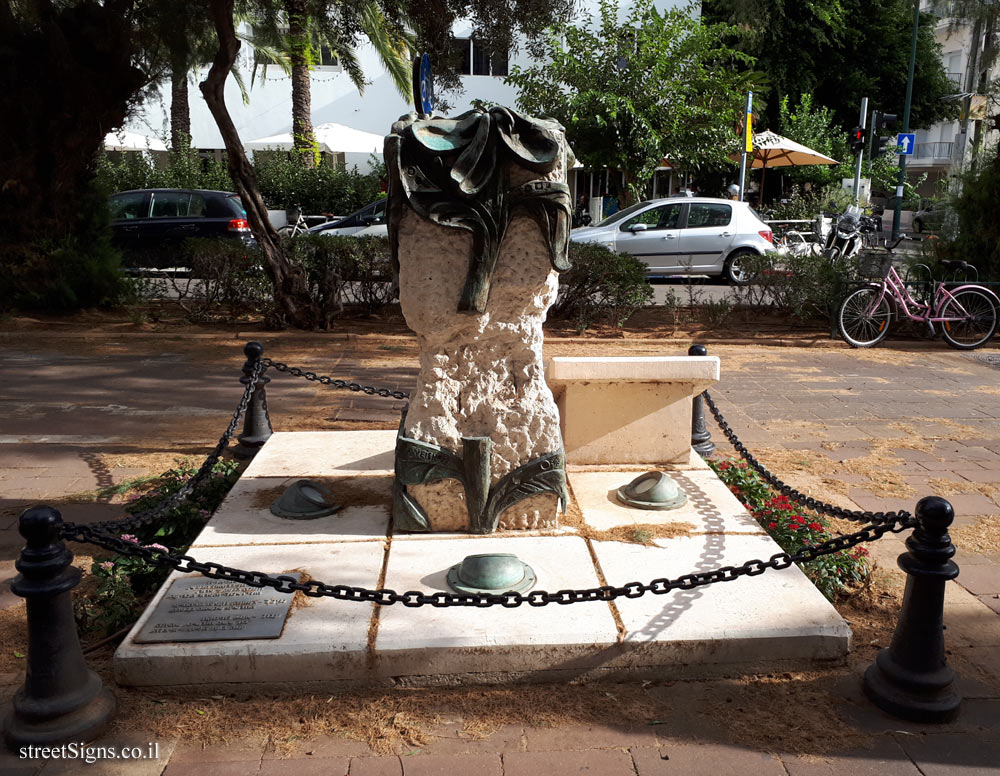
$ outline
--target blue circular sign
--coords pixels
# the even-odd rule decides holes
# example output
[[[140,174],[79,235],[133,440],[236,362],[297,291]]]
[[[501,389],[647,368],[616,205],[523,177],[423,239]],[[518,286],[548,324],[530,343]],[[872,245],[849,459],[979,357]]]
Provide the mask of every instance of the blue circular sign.
[[[424,52],[414,63],[415,76],[414,101],[416,109],[422,114],[432,114],[434,107],[434,87],[429,55]]]

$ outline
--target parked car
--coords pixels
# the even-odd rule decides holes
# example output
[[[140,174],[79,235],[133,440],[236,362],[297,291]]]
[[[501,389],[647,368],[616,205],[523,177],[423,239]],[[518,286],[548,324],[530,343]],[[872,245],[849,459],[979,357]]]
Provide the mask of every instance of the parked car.
[[[935,232],[941,229],[948,214],[949,210],[948,206],[944,203],[930,203],[927,207],[916,212],[913,217],[912,221],[914,229],[917,233],[927,232]]]
[[[109,198],[115,244],[122,250],[124,266],[162,269],[183,266],[184,260],[180,252],[181,242],[190,237],[233,239],[249,244],[254,242],[243,206],[237,194],[231,192],[187,189],[144,189],[116,193]]]
[[[309,229],[308,233],[329,236],[387,236],[386,209],[387,200],[383,198],[367,205],[342,219],[325,223]]]
[[[640,202],[614,214],[595,226],[573,230],[569,238],[576,242],[599,243],[619,252],[632,254],[647,264],[647,274],[651,276],[681,274],[724,276],[732,285],[745,285],[750,279],[745,262],[747,258],[774,250],[772,230],[746,202],[700,197],[673,197]]]

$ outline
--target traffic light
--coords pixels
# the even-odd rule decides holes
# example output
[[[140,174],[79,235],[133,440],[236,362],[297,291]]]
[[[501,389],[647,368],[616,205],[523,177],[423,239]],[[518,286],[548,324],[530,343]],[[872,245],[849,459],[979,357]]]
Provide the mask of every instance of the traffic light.
[[[880,130],[894,127],[897,122],[897,115],[875,111],[872,115],[872,128],[874,141],[871,158],[874,159],[890,151],[890,143],[894,141],[894,137],[883,137],[878,134]],[[896,146],[894,144],[891,149],[894,151]]]
[[[877,111],[873,113],[873,130],[878,130],[895,127],[897,121],[897,115],[895,114],[883,113]]]
[[[898,146],[895,145],[896,136],[880,136],[875,138],[871,158],[875,159],[888,152],[893,153],[897,151]]]
[[[855,154],[861,153],[864,149],[866,141],[866,129],[862,127],[855,127],[849,135],[849,143],[851,152]]]

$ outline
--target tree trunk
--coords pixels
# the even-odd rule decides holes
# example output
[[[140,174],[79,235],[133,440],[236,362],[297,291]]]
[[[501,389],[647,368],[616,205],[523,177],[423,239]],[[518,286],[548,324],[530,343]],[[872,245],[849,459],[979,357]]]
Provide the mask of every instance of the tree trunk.
[[[182,62],[174,61],[171,70],[171,97],[170,114],[171,148],[176,152],[189,149],[191,142],[191,125],[188,92],[187,71]]]
[[[227,152],[229,172],[242,201],[252,231],[264,256],[265,269],[273,287],[275,305],[282,320],[301,329],[314,329],[324,320],[321,311],[310,295],[304,268],[289,263],[283,253],[278,235],[268,220],[266,206],[260,193],[255,174],[244,152],[238,133],[225,105],[224,94],[225,81],[236,59],[240,45],[235,33],[233,17],[234,0],[210,0],[209,11],[218,37],[219,47],[205,81],[199,85],[223,138]]]
[[[306,168],[313,168],[316,164],[316,144],[311,117],[311,91],[309,54],[311,43],[306,5],[304,0],[285,0],[285,10],[289,25],[292,99],[292,130],[295,152]]]

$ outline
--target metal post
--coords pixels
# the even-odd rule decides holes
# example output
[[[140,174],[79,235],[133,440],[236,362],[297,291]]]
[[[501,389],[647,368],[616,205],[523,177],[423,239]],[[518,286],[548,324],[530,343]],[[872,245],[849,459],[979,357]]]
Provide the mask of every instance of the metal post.
[[[707,429],[704,411],[704,401],[702,395],[698,394],[692,399],[692,426],[691,443],[694,450],[703,457],[707,457],[713,454],[716,448],[711,439],[711,434]],[[707,350],[704,345],[696,344],[689,347],[688,356],[707,356]]]
[[[951,688],[955,673],[946,663],[943,630],[943,608],[945,583],[957,577],[959,570],[952,558],[956,551],[947,531],[955,516],[951,504],[943,498],[932,496],[921,499],[914,511],[920,523],[905,543],[909,551],[899,556],[897,563],[908,576],[897,626],[890,646],[881,650],[864,675],[863,685],[867,695],[879,708],[896,717],[923,723],[950,721],[958,715],[961,699]]]
[[[854,193],[854,204],[858,205],[860,196],[860,179],[864,153],[864,147],[858,153],[855,162],[855,169],[853,189]],[[867,121],[867,115],[868,97],[863,97],[861,104],[859,125],[862,129],[866,129]]]
[[[752,100],[753,94],[751,90],[747,96],[744,117],[745,122],[743,135],[744,147],[741,159],[739,178],[739,201],[745,201],[745,184],[747,169],[747,164],[748,154],[753,150],[749,147],[752,141]]]
[[[255,388],[245,414],[243,431],[237,438],[239,443],[233,450],[233,456],[244,461],[253,457],[273,433],[266,401],[266,385],[271,379],[262,374],[257,380]],[[263,353],[263,347],[260,343],[252,341],[246,344],[244,350],[247,360],[242,369],[243,375],[239,382],[245,386],[252,380],[254,371]]]
[[[11,584],[12,592],[26,599],[28,636],[28,656],[25,683],[13,698],[13,710],[5,720],[5,743],[12,749],[33,745],[43,746],[92,739],[99,735],[114,711],[115,701],[98,676],[86,666],[74,621],[71,590],[80,582],[81,572],[70,565],[74,557],[59,536],[61,516],[57,510],[44,506],[27,510],[20,516],[19,531],[27,542],[15,564],[20,573]]]
[[[914,0],[914,13],[907,87],[906,91],[902,129],[901,133],[906,135],[909,131],[909,125],[918,37],[920,12],[920,0]],[[895,241],[899,236],[903,192],[906,178],[906,155],[900,153],[899,160],[899,171],[897,183],[891,238]]]

